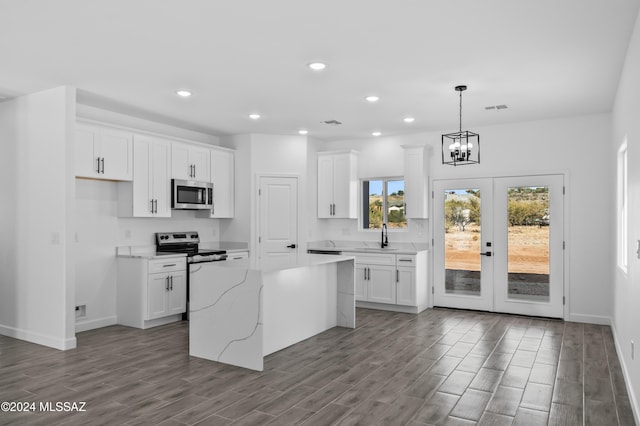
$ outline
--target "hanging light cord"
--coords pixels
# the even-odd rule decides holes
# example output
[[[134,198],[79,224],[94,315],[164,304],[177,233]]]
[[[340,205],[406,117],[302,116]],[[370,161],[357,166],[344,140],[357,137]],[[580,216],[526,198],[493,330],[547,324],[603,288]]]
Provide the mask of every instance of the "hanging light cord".
[[[460,91],[460,97],[459,114],[459,131],[462,132],[462,124],[461,126],[462,120],[462,91]]]

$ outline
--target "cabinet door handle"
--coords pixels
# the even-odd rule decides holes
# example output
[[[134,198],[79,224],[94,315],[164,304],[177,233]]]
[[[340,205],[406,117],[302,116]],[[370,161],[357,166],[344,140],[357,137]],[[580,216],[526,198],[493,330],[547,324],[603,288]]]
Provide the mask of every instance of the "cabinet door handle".
[[[170,276],[170,290],[173,291],[173,276]]]
[[[158,203],[157,199],[154,199],[154,213],[157,214],[158,212],[158,211],[157,207]]]
[[[399,270],[396,270],[396,281],[398,284],[399,280]]]
[[[99,175],[100,171],[100,157],[97,157],[97,167],[96,171]]]
[[[150,202],[150,212],[153,213],[153,205],[154,207],[153,201],[155,200],[151,199]]]
[[[169,276],[167,276],[166,279],[166,288],[165,286],[166,291],[169,291]]]
[[[194,163],[193,168],[193,176],[195,180],[196,177],[196,166]]]
[[[164,264],[163,267],[173,267],[177,265],[174,263],[170,264]]]
[[[104,163],[105,165],[104,157],[102,157],[101,160],[101,173],[104,174],[105,172]]]
[[[412,262],[412,259],[405,259],[399,258],[401,259],[397,259],[401,262]]]
[[[336,213],[336,207],[334,203],[333,205],[333,213],[334,217]]]

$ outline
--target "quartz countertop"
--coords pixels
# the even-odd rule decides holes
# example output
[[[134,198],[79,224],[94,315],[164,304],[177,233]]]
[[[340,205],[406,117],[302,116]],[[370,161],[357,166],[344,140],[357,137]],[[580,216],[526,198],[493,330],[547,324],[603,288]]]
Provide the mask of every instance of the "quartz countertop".
[[[199,249],[216,250],[224,250],[228,253],[247,251],[249,250],[248,243],[236,242],[227,242],[222,241],[218,242],[199,242]]]
[[[171,256],[186,257],[186,253],[157,254],[155,245],[149,245],[147,246],[120,246],[116,247],[116,256],[121,257],[138,258],[151,259],[166,258]],[[231,242],[202,242],[198,244],[200,249],[213,250],[224,250],[228,253],[240,252],[249,250],[247,243]]]
[[[307,244],[307,250],[317,250],[341,252],[374,253],[384,253],[410,255],[414,255],[421,251],[428,251],[428,243],[418,243],[406,242],[390,243],[386,248],[380,248],[380,241],[349,241],[325,240],[323,241],[311,242]]]
[[[116,256],[118,257],[137,258],[148,259],[148,260],[164,258],[175,257],[186,257],[186,253],[169,253],[157,254],[155,246],[120,246],[116,248]]]
[[[244,259],[231,262],[218,262],[208,263],[209,266],[231,269],[252,270],[262,272],[272,272],[313,266],[344,261],[353,260],[353,256],[330,256],[314,254],[298,254],[296,255],[288,256],[279,261],[270,260],[268,261],[261,261],[260,259],[252,258]]]

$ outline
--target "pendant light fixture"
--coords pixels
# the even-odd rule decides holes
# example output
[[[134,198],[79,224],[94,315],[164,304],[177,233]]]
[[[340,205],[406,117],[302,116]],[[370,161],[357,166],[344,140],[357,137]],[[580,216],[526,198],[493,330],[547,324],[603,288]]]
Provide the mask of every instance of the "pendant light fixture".
[[[455,90],[460,93],[459,122],[459,131],[452,133],[442,135],[442,164],[447,164],[455,166],[459,165],[476,164],[480,164],[480,147],[479,134],[466,130],[462,131],[462,92],[468,89],[466,85],[455,86]]]

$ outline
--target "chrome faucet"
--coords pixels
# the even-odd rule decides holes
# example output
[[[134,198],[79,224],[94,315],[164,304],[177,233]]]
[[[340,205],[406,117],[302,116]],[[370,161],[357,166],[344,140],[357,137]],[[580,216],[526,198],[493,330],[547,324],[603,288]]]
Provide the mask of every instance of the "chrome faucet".
[[[388,231],[386,223],[383,223],[382,225],[381,248],[387,247],[389,243],[388,240]]]

